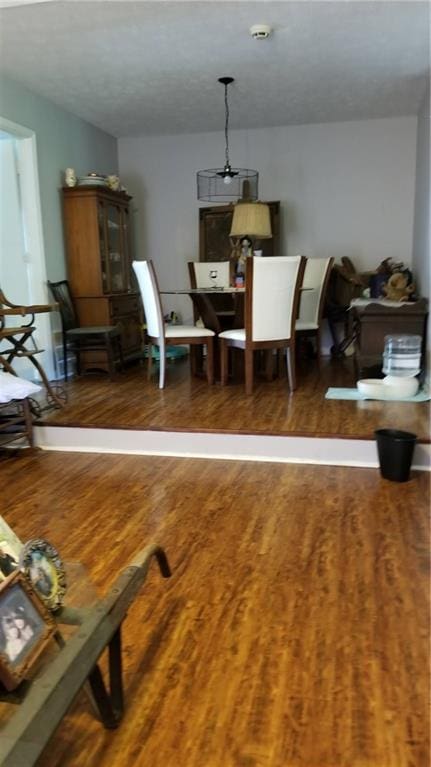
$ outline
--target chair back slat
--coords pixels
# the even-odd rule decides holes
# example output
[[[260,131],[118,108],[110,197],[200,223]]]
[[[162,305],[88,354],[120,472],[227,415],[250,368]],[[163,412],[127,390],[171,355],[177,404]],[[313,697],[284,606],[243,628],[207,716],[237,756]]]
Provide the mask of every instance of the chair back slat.
[[[229,287],[230,283],[230,261],[223,261],[221,262],[189,262],[193,266],[195,277],[195,284],[193,287],[201,288],[214,287]],[[217,272],[217,276],[211,279],[211,271]]]
[[[246,301],[246,310],[248,314],[251,310],[251,317],[246,317],[246,328],[251,326],[251,341],[258,341],[290,339],[294,331],[294,325],[299,285],[299,279],[302,275],[301,267],[304,262],[304,258],[300,256],[292,257],[253,257],[251,270],[247,260],[247,291],[252,290],[251,301]],[[250,287],[250,275],[252,278]]]
[[[148,336],[158,339],[162,342],[164,338],[164,323],[162,309],[159,292],[156,275],[152,261],[133,261],[132,265],[137,278],[142,300],[145,316]]]
[[[69,283],[66,279],[61,281],[55,282],[48,281],[49,288],[57,304],[60,314],[63,332],[79,327],[79,323],[75,309]]]
[[[301,295],[300,308],[298,319],[303,322],[311,323],[318,325],[320,321],[323,309],[323,303],[330,272],[334,259],[332,258],[307,258],[304,275],[303,283],[303,287],[314,289],[311,291],[303,291]]]

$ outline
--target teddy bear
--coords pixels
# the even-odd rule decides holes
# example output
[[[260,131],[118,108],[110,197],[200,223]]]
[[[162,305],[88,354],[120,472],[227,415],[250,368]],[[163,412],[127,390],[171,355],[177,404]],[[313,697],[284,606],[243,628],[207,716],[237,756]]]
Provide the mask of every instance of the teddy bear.
[[[383,287],[383,291],[387,299],[394,301],[408,301],[410,297],[415,291],[414,283],[408,284],[408,275],[398,272],[394,272],[389,278],[387,282]]]

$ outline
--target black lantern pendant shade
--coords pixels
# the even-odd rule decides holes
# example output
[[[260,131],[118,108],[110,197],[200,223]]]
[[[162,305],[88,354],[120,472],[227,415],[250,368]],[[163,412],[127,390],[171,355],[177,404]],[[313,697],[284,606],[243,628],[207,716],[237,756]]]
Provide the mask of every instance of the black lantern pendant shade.
[[[228,137],[229,111],[227,92],[228,86],[235,80],[230,77],[223,77],[218,80],[224,86],[225,92],[224,96],[225,104],[225,164],[223,168],[208,169],[197,172],[197,185],[198,199],[203,201],[222,202],[231,202],[240,199],[253,201],[258,199],[258,172],[254,170],[235,168],[231,167],[229,155],[229,141]]]

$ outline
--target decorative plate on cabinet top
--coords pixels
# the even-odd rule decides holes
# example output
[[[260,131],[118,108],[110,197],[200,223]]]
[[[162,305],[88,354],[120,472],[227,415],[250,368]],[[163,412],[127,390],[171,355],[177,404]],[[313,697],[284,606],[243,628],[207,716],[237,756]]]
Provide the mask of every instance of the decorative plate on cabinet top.
[[[85,185],[97,185],[106,186],[106,177],[92,173],[78,179],[78,186]]]

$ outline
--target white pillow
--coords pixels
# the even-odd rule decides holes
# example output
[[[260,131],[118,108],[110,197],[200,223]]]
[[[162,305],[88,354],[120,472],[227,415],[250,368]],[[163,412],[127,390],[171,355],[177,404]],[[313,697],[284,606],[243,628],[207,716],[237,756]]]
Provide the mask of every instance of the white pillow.
[[[41,390],[41,387],[26,380],[13,375],[7,372],[0,372],[0,404],[8,403],[12,400],[23,399]]]

